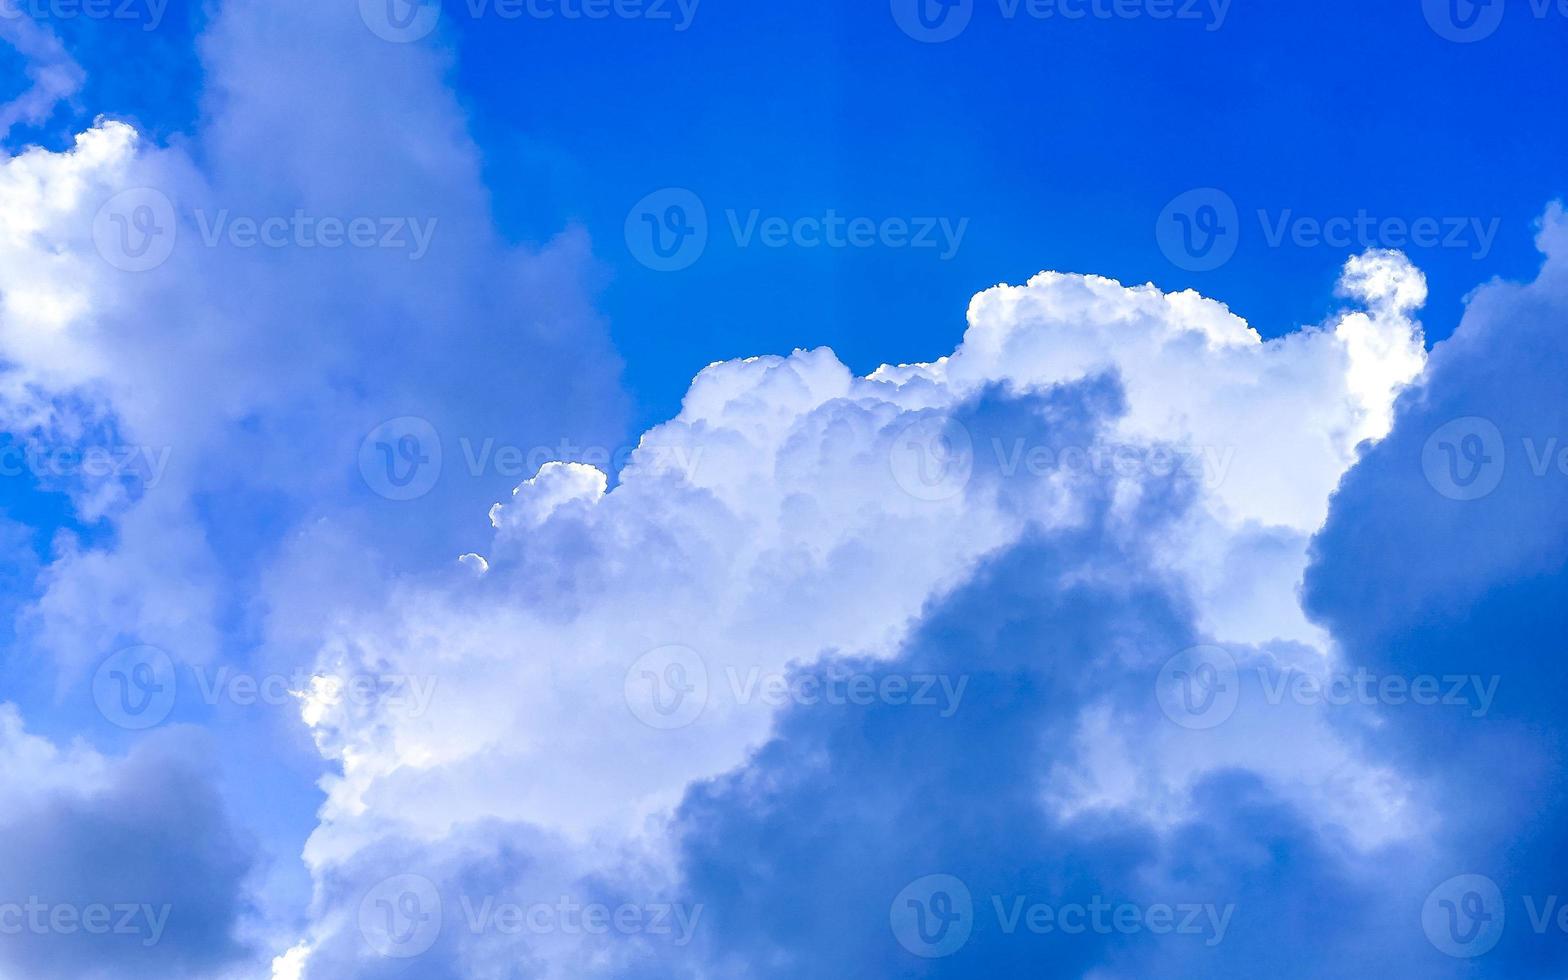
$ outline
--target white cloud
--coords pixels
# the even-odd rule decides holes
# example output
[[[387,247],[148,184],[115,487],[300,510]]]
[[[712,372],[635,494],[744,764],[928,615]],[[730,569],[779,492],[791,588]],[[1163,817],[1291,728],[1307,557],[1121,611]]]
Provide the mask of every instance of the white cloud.
[[[334,878],[389,841],[412,840],[440,855],[485,820],[539,828],[611,860],[628,847],[659,864],[661,818],[692,783],[736,767],[769,733],[774,709],[747,697],[744,679],[837,652],[891,657],[929,601],[966,580],[979,561],[1039,530],[1084,528],[1105,491],[1113,513],[1106,533],[1129,542],[1160,534],[1165,562],[1207,633],[1224,643],[1317,642],[1316,664],[1328,663],[1324,637],[1304,619],[1295,598],[1310,537],[1359,441],[1386,430],[1390,402],[1423,359],[1420,328],[1410,319],[1420,275],[1401,258],[1382,253],[1347,265],[1346,291],[1371,305],[1324,326],[1265,341],[1216,301],[1054,272],[976,296],[963,345],[935,364],[888,367],[858,379],[827,349],[714,364],[695,378],[678,417],[649,431],[613,491],[591,467],[548,466],[491,515],[498,529],[483,579],[399,585],[391,600],[343,617],[324,643],[324,669],[358,657],[396,671],[431,671],[440,681],[431,712],[417,719],[345,706],[311,713],[322,750],[341,766],[306,857],[320,878]],[[1049,797],[1067,810],[1109,800],[1158,812],[1201,772],[1226,762],[1255,766],[1297,799],[1316,804],[1323,820],[1354,822],[1356,839],[1368,844],[1409,832],[1396,780],[1361,765],[1328,727],[1268,712],[1237,727],[1228,751],[1194,762],[1179,732],[1149,734],[1139,752],[1171,761],[1159,789],[1146,785],[1148,759],[1122,761],[1146,774],[1120,787],[1064,775]],[[685,727],[647,726],[627,700],[641,655],[673,643],[690,654],[662,654],[654,677],[678,662],[682,684],[705,678],[703,711]],[[1124,405],[1105,387],[1096,418],[1035,406],[1035,416],[997,423],[980,407],[993,387],[1041,394],[1110,373],[1119,381]],[[1194,503],[1171,531],[1144,514],[1173,478]],[[1257,748],[1290,727],[1299,752],[1260,760]],[[1155,447],[1194,453],[1189,471],[1171,467]],[[1091,462],[1103,446],[1124,448],[1123,468]],[[1050,464],[1031,470],[1029,448],[1050,448]],[[309,942],[330,944],[335,929],[324,924]]]

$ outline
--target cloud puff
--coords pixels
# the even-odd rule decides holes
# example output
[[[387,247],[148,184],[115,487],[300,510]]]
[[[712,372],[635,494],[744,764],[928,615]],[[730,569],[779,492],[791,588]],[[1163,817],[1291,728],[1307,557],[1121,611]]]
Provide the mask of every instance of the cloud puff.
[[[486,500],[516,479],[465,469],[459,443],[616,445],[622,409],[617,362],[587,291],[593,261],[578,229],[533,248],[504,242],[492,224],[479,161],[454,95],[439,83],[447,58],[438,47],[389,45],[367,30],[355,5],[232,3],[217,12],[202,40],[206,110],[195,133],[161,146],[113,118],[99,118],[62,152],[33,147],[0,158],[0,423],[23,440],[53,449],[127,451],[157,462],[106,478],[76,473],[59,488],[71,492],[80,521],[112,526],[113,539],[64,536],[51,560],[27,635],[61,664],[69,683],[120,634],[161,645],[191,663],[232,656],[217,624],[244,613],[252,586],[285,529],[346,525],[362,540],[415,562],[443,552]],[[448,449],[447,468],[418,500],[391,507],[355,470],[361,443],[379,424],[404,417],[422,421]],[[28,32],[25,18],[5,30]]]
[[[34,536],[39,562],[24,562],[12,660],[39,675],[18,698],[30,717],[75,715],[95,663],[126,644],[156,644],[184,668],[216,664],[244,674],[291,673],[314,658],[325,622],[402,570],[448,559],[456,541],[484,529],[484,508],[517,482],[516,475],[468,468],[459,444],[616,446],[622,439],[619,363],[591,301],[594,262],[580,228],[537,243],[508,242],[496,228],[462,107],[442,81],[451,59],[439,45],[390,45],[367,30],[358,7],[292,2],[230,2],[213,9],[198,44],[203,86],[191,131],[163,138],[116,118],[123,106],[94,104],[88,117],[60,112],[79,133],[64,145],[0,151],[0,429],[46,464],[26,463],[22,486],[61,494],[70,504],[59,527]],[[256,770],[220,784],[229,797],[255,798],[257,785],[299,787],[249,821],[278,863],[292,865],[317,800],[307,790],[316,772],[285,751],[249,757]],[[419,419],[447,450],[446,466],[418,500],[388,500],[360,460],[370,433],[389,420]],[[0,112],[0,129],[37,122],[77,85],[74,68],[51,37],[25,17],[0,19],[0,40],[24,48],[40,84]],[[217,742],[240,749],[278,735],[260,715],[203,705],[186,689],[180,712],[211,723]],[[286,893],[258,913],[260,934],[298,915]],[[97,37],[74,51],[96,72],[91,54],[107,50]],[[114,465],[102,472],[81,462],[101,453]]]
[[[417,874],[443,902],[445,930],[423,952],[423,967],[469,975],[477,949],[514,949],[516,936],[477,935],[452,908],[477,899],[462,867],[527,860],[529,840],[565,841],[536,860],[549,885],[497,880],[484,896],[524,902],[610,890],[706,907],[719,925],[689,946],[663,950],[649,976],[715,969],[784,975],[839,954],[871,973],[908,960],[887,932],[888,903],[922,864],[972,870],[977,888],[1026,887],[995,849],[1024,840],[1053,896],[1071,879],[1123,896],[1251,895],[1252,950],[1291,932],[1270,926],[1282,910],[1271,881],[1374,883],[1317,862],[1397,846],[1415,830],[1395,775],[1359,760],[1337,721],[1319,712],[1250,706],[1220,732],[1202,738],[1160,714],[1153,687],[1163,663],[1195,642],[1226,642],[1244,664],[1324,671],[1332,653],[1293,601],[1311,537],[1360,445],[1385,433],[1393,399],[1425,360],[1414,308],[1424,290],[1419,273],[1399,256],[1374,252],[1348,265],[1344,292],[1367,308],[1269,342],[1213,300],[1053,272],[976,296],[963,344],[947,359],[855,376],[826,349],[712,365],[695,379],[678,417],[648,432],[613,490],[587,468],[550,466],[496,508],[485,576],[403,584],[389,602],[344,615],[323,643],[320,669],[428,673],[439,685],[429,711],[416,718],[389,705],[318,705],[310,713],[321,750],[341,767],[306,855],[320,882],[333,882],[294,961],[307,976],[382,975],[354,928],[355,906],[401,875]],[[1180,845],[1238,806],[1289,827],[1254,847],[1299,849],[1299,862],[1263,861],[1197,888]],[[524,935],[538,976],[635,973],[632,935],[606,953],[604,937],[557,931]],[[1165,943],[1107,941],[1073,954],[1081,967],[1175,956]],[[772,933],[756,921],[764,906],[828,890],[837,897]],[[881,867],[846,884],[831,862],[783,876],[814,846]],[[994,965],[1038,954],[1030,944],[976,944],[973,954]],[[910,808],[930,810],[931,834],[885,839]],[[1198,942],[1181,976],[1233,962]],[[827,944],[820,930],[852,903],[853,933]],[[1115,841],[1064,866],[1051,863],[1103,834]],[[916,711],[912,689],[923,685],[936,711]],[[947,840],[940,853],[914,858],[930,835]]]
[[[1487,677],[1497,684],[1496,699],[1483,718],[1465,712],[1401,711],[1367,738],[1367,752],[1406,773],[1422,804],[1444,815],[1431,834],[1430,853],[1416,874],[1428,889],[1466,874],[1487,878],[1507,912],[1473,976],[1557,976],[1568,964],[1568,935],[1552,920],[1568,861],[1563,760],[1568,754],[1561,641],[1568,584],[1564,566],[1568,477],[1561,458],[1568,387],[1560,368],[1568,351],[1568,215],[1554,205],[1544,217],[1537,243],[1546,257],[1539,276],[1530,284],[1492,283],[1477,290],[1455,335],[1434,347],[1428,372],[1398,403],[1395,431],[1346,476],[1315,549],[1304,592],[1308,606],[1340,638],[1347,660],[1386,674]]]
[[[39,125],[47,119],[59,103],[75,95],[85,82],[84,71],[70,56],[53,32],[13,6],[0,20],[0,40],[12,47],[24,60],[29,86],[0,107],[0,140],[20,125]]]
[[[615,361],[584,285],[589,243],[573,230],[537,248],[500,240],[441,46],[382,44],[347,5],[241,0],[223,6],[203,38],[203,123],[166,147],[107,117],[87,126],[68,150],[24,149],[0,161],[0,422],[41,446],[137,448],[136,470],[39,478],[69,493],[80,522],[50,546],[23,633],[60,666],[62,690],[122,638],[161,644],[186,663],[309,656],[322,676],[301,694],[302,716],[330,773],[304,858],[315,886],[307,920],[283,947],[250,951],[238,938],[249,859],[180,731],[119,759],[38,739],[0,711],[0,761],[14,803],[0,822],[24,854],[0,880],[13,893],[54,888],[79,906],[109,882],[172,912],[150,952],[49,932],[7,946],[8,968],[86,975],[221,975],[271,960],[276,978],[1023,973],[1101,977],[1336,973],[1351,959],[1385,975],[1551,975],[1565,963],[1561,942],[1527,928],[1565,858],[1561,806],[1561,490],[1554,477],[1568,222],[1548,213],[1537,282],[1481,289],[1461,329],[1428,358],[1417,320],[1426,282],[1400,254],[1375,250],[1347,262],[1336,316],[1268,342],[1216,300],[1050,272],[975,296],[962,342],[948,358],[856,375],[826,349],[714,364],[694,379],[678,416],[646,433],[618,480],[578,461],[551,461],[523,483],[476,463],[471,446],[618,442]],[[1281,700],[1282,685],[1361,666],[1386,674],[1503,675],[1476,714]],[[1477,968],[1447,956],[1433,919],[1446,879],[1485,874],[1509,902],[1511,929]],[[447,455],[439,480],[402,500],[355,462],[388,420],[434,434],[407,456]],[[39,122],[81,83],[57,44],[25,23],[0,28],[32,57],[34,88],[0,112],[0,126]],[[398,223],[406,248],[317,248],[322,216]],[[1196,681],[1227,710],[1210,726],[1172,706]],[[1102,906],[1111,923],[1074,933],[1037,925]],[[248,244],[233,222],[266,221],[291,247]],[[377,680],[368,697],[344,697],[342,676]]]
[[[219,977],[248,955],[239,937],[246,882],[253,858],[250,845],[238,834],[217,795],[204,760],[213,747],[189,730],[171,730],[139,746],[125,759],[109,759],[80,744],[60,747],[25,731],[14,705],[0,705],[0,780],[6,785],[7,801],[0,823],[8,857],[0,871],[0,968],[8,974],[42,978]]]

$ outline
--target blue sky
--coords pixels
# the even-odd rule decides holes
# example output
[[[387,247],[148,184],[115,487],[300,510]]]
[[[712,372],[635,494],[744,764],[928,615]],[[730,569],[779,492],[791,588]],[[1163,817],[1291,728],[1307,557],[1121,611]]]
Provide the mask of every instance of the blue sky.
[[[1317,217],[1498,219],[1502,230],[1486,253],[1472,234],[1464,247],[1414,250],[1433,287],[1425,321],[1434,340],[1457,325],[1464,293],[1494,275],[1525,276],[1536,264],[1527,237],[1541,202],[1562,194],[1568,134],[1541,121],[1545,94],[1563,86],[1568,25],[1533,20],[1521,5],[1486,44],[1453,45],[1432,33],[1416,4],[1329,3],[1230,7],[1218,31],[1206,20],[1006,21],[996,4],[982,4],[964,34],[942,45],[911,44],[880,4],[821,8],[735,4],[700,9],[684,34],[654,23],[478,22],[461,24],[459,83],[475,113],[504,228],[536,239],[575,219],[591,229],[613,271],[604,304],[649,421],[668,415],[679,390],[654,379],[685,375],[717,358],[827,344],[858,369],[945,353],[970,294],[1048,267],[1218,295],[1268,336],[1322,320],[1344,248],[1271,247],[1255,212]],[[690,187],[717,211],[786,216],[948,217],[970,221],[958,253],[944,262],[938,250],[741,250],[725,235],[685,274],[651,275],[614,248],[626,207],[664,186]],[[1188,273],[1162,255],[1152,229],[1166,202],[1195,187],[1219,187],[1235,198],[1246,222],[1236,258],[1214,272]]]
[[[0,975],[214,978],[865,976],[1330,976],[1353,960],[1390,977],[1552,977],[1568,968],[1562,637],[1568,290],[1567,6],[1536,0],[1245,5],[1217,0],[903,0],[823,7],[661,0],[168,0],[0,1],[0,623]]]
[[[588,228],[604,270],[602,301],[638,407],[633,433],[673,413],[687,377],[715,359],[828,344],[856,368],[936,357],[948,349],[969,295],[1050,267],[1218,295],[1268,337],[1322,320],[1345,248],[1277,241],[1267,230],[1288,217],[1443,221],[1439,245],[1413,248],[1433,290],[1423,321],[1435,341],[1453,331],[1467,291],[1493,276],[1526,276],[1535,263],[1527,235],[1542,202],[1562,194],[1568,136],[1541,115],[1568,78],[1566,20],[1515,0],[1493,33],[1476,43],[1451,43],[1432,28],[1419,4],[1172,5],[1179,17],[1030,17],[1029,6],[981,2],[961,35],[941,44],[914,43],[881,4],[815,8],[706,2],[688,17],[671,1],[661,18],[566,19],[574,5],[543,4],[541,18],[465,1],[446,4],[440,24],[458,57],[450,76],[479,143],[499,229],[519,241],[541,241],[574,223]],[[202,14],[185,0],[171,0],[157,32],[118,22],[73,32],[118,70],[89,76],[92,110],[125,115],[159,134],[186,131],[198,116],[199,71],[191,41]],[[724,212],[802,219],[832,210],[847,217],[969,219],[958,249],[777,249],[737,246]],[[698,264],[679,275],[652,273],[621,247],[625,213],[650,191],[688,187],[708,203],[721,234]],[[1153,230],[1164,206],[1181,192],[1214,186],[1235,198],[1243,226],[1236,256],[1214,271],[1188,272],[1162,254]],[[1377,225],[1354,241],[1398,246]],[[1450,221],[1475,222],[1496,232],[1452,234]]]

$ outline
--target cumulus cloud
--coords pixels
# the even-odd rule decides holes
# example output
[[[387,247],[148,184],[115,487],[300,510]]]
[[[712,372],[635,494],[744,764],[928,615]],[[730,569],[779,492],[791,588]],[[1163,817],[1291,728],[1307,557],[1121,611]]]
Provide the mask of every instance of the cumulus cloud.
[[[908,960],[887,933],[888,904],[921,863],[914,858],[962,812],[979,821],[926,859],[1000,889],[988,847],[963,857],[978,837],[1035,840],[1049,881],[1068,873],[1049,862],[1104,831],[1128,852],[1082,858],[1080,872],[1117,895],[1260,894],[1289,871],[1266,861],[1193,890],[1180,844],[1233,805],[1279,815],[1291,846],[1340,858],[1398,847],[1419,829],[1395,772],[1360,760],[1336,716],[1251,704],[1218,734],[1193,732],[1162,715],[1152,692],[1162,665],[1187,646],[1220,641],[1248,668],[1326,670],[1333,653],[1293,599],[1330,494],[1364,442],[1385,434],[1392,400],[1425,359],[1415,312],[1422,277],[1401,257],[1379,252],[1347,265],[1346,295],[1367,307],[1269,342],[1214,300],[1054,272],[976,296],[963,342],[949,358],[856,376],[826,349],[715,364],[696,377],[677,417],[647,432],[614,489],[588,467],[549,465],[494,509],[484,577],[404,583],[390,600],[346,617],[323,643],[320,670],[428,671],[440,685],[428,712],[416,718],[387,705],[312,706],[317,743],[341,767],[306,855],[320,883],[316,926],[301,948],[305,976],[380,975],[355,928],[355,908],[392,879],[416,874],[442,903],[445,929],[421,951],[425,968],[472,976],[477,948],[516,946],[515,936],[477,935],[453,906],[480,900],[463,867],[528,861],[528,840],[564,841],[533,859],[549,884],[503,878],[479,892],[496,900],[596,894],[610,881],[650,902],[702,904],[718,924],[691,946],[663,950],[649,976],[731,971],[798,976],[836,957],[872,974]],[[637,945],[554,931],[530,936],[529,976],[636,973]],[[775,936],[757,931],[762,902],[789,905],[826,889],[838,894]],[[1076,952],[1081,967],[1173,955],[1166,946],[1110,943]],[[933,804],[931,830],[888,841],[885,822]],[[1242,918],[1263,945],[1279,912],[1277,895]],[[852,853],[882,866],[849,884],[833,870]],[[1199,943],[1182,975],[1201,975],[1228,961]],[[995,936],[987,964],[1034,955]],[[818,846],[828,855],[784,881],[784,867]],[[821,944],[824,922],[853,921],[842,940]],[[802,823],[812,800],[836,830]],[[867,707],[850,691],[902,691]],[[994,781],[1010,783],[988,824]]]
[[[1568,935],[1542,910],[1559,907],[1568,850],[1563,760],[1568,754],[1563,657],[1565,508],[1568,472],[1563,469],[1565,324],[1568,320],[1568,216],[1555,204],[1544,217],[1538,238],[1544,264],[1533,283],[1490,283],[1473,294],[1460,329],[1432,350],[1429,371],[1398,402],[1394,432],[1346,476],[1315,549],[1305,595],[1308,606],[1341,640],[1347,659],[1385,674],[1490,677],[1498,690],[1486,716],[1407,709],[1366,738],[1368,754],[1407,773],[1422,805],[1444,815],[1415,874],[1428,890],[1464,875],[1480,875],[1494,890],[1497,933],[1482,930],[1459,954],[1483,952],[1476,976],[1553,976],[1568,966]],[[1461,937],[1476,923],[1457,921]]]
[[[203,759],[214,747],[191,730],[169,730],[120,759],[107,758],[81,743],[59,746],[25,730],[15,705],[0,705],[0,781],[6,786],[6,804],[0,822],[8,856],[0,873],[0,969],[10,975],[46,978],[216,977],[224,975],[248,956],[240,938],[243,884],[254,854],[222,805]]]
[[[498,236],[442,46],[385,44],[366,31],[352,5],[237,0],[220,8],[200,43],[207,84],[197,130],[162,145],[109,116],[84,125],[71,148],[28,148],[0,158],[0,423],[39,447],[135,449],[124,467],[32,475],[69,495],[78,519],[43,554],[22,624],[70,697],[97,656],[126,641],[158,643],[182,664],[311,661],[317,675],[296,694],[322,770],[322,802],[304,852],[311,902],[247,931],[251,857],[183,730],[152,737],[121,760],[26,733],[14,708],[0,709],[1,826],[22,857],[0,872],[0,891],[83,905],[107,882],[168,916],[151,948],[32,934],[0,952],[7,970],[67,976],[480,977],[910,975],[1216,976],[1274,966],[1282,976],[1324,976],[1354,961],[1386,975],[1458,976],[1468,969],[1421,926],[1435,886],[1455,874],[1489,875],[1520,922],[1523,897],[1544,901],[1563,862],[1561,681],[1562,497],[1556,474],[1568,220],[1548,212],[1537,281],[1482,288],[1455,336],[1428,355],[1418,319],[1426,280],[1401,254],[1375,250],[1348,260],[1334,317],[1269,341],[1215,299],[1055,271],[976,295],[963,339],[949,357],[857,375],[825,348],[718,363],[696,376],[676,417],[648,431],[617,479],[579,460],[551,460],[522,482],[476,464],[471,445],[613,444],[621,412],[614,359],[585,287],[591,252],[581,232],[522,248]],[[1393,675],[1503,676],[1479,714],[1282,698],[1285,686],[1358,666]],[[48,34],[8,20],[0,30],[32,59],[34,88],[0,111],[0,129],[39,122],[81,83]],[[1534,976],[1562,970],[1563,945],[1516,927],[1471,975]],[[396,224],[409,248],[319,248],[322,217]],[[1105,907],[1120,923],[1078,934],[1027,927],[1036,912]],[[917,915],[944,916],[967,895],[962,937],[940,950]],[[427,487],[396,470],[418,460],[440,476]],[[292,246],[255,245],[247,220]]]
[[[504,243],[492,225],[478,159],[454,96],[439,81],[448,61],[439,47],[389,45],[367,31],[354,5],[232,3],[217,13],[202,41],[207,111],[197,132],[162,146],[113,118],[99,118],[61,152],[34,147],[0,158],[0,405],[6,428],[28,442],[56,448],[139,452],[158,463],[105,477],[78,473],[66,485],[84,522],[108,521],[116,533],[108,544],[63,538],[28,634],[74,678],[121,633],[161,645],[193,663],[229,655],[214,624],[233,616],[279,535],[271,529],[345,523],[386,553],[419,561],[450,550],[452,537],[508,481],[492,472],[464,472],[456,443],[615,445],[622,405],[616,362],[585,286],[591,264],[583,234],[570,230],[535,248]],[[446,473],[418,501],[391,508],[355,471],[360,442],[382,422],[418,418],[449,446]],[[344,95],[331,101],[304,96],[328,89]],[[345,153],[338,137],[349,132],[356,146]]]
[[[571,228],[542,243],[510,243],[496,229],[462,108],[442,80],[451,58],[440,45],[390,45],[367,30],[354,4],[231,2],[213,10],[200,42],[204,86],[193,130],[163,139],[116,117],[116,106],[94,105],[65,146],[9,148],[0,155],[0,426],[20,450],[21,487],[65,495],[70,510],[26,562],[8,667],[25,665],[40,679],[19,696],[30,718],[52,710],[76,718],[96,663],[127,644],[156,644],[184,670],[217,664],[246,674],[291,673],[314,658],[323,622],[403,569],[445,563],[515,477],[465,468],[458,440],[516,445],[617,445],[624,408],[617,359],[592,304],[593,261],[584,233]],[[361,458],[373,429],[409,417],[428,427],[449,451],[447,468],[417,500],[390,500]],[[230,797],[316,777],[259,712],[222,713],[187,684],[178,716],[210,721],[220,743],[278,747],[222,791]],[[39,85],[0,112],[0,129],[37,122],[77,85],[75,68],[52,37],[26,17],[0,19],[0,38],[28,56]],[[297,864],[296,826],[319,802],[302,789],[267,828],[269,857]],[[299,911],[263,907],[261,933]],[[218,768],[243,766],[221,753]]]

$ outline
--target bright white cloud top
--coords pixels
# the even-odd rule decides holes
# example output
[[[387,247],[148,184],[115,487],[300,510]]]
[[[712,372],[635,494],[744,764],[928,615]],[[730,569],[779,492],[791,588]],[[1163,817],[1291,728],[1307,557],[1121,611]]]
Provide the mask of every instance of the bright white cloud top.
[[[189,670],[240,658],[258,672],[306,662],[285,729],[243,730],[247,739],[310,740],[324,796],[301,854],[311,894],[301,903],[245,860],[243,800],[203,767],[196,734],[172,724],[124,756],[32,732],[15,705],[0,705],[0,772],[12,794],[0,828],[50,853],[0,885],[85,879],[95,856],[81,841],[119,818],[155,843],[115,873],[174,907],[169,931],[135,976],[390,977],[410,961],[429,977],[806,976],[828,959],[867,972],[907,963],[885,924],[899,887],[1004,837],[1065,895],[1086,879],[1109,894],[1203,895],[1242,907],[1229,949],[1272,943],[1290,891],[1341,896],[1413,922],[1456,816],[1374,706],[1268,699],[1269,685],[1292,672],[1320,680],[1363,660],[1381,637],[1330,594],[1349,574],[1342,526],[1383,530],[1382,510],[1404,510],[1419,464],[1387,448],[1426,441],[1429,406],[1467,388],[1467,365],[1502,347],[1501,321],[1550,354],[1568,266],[1562,209],[1543,219],[1540,281],[1482,288],[1464,328],[1429,357],[1418,316],[1428,289],[1404,255],[1378,249],[1348,258],[1330,320],[1267,340],[1217,299],[1057,271],[980,292],[951,356],[857,375],[826,348],[715,363],[694,378],[678,416],[646,432],[620,474],[554,459],[515,486],[450,480],[409,502],[369,495],[357,469],[363,435],[390,419],[420,418],[455,460],[457,439],[608,444],[620,413],[614,357],[587,295],[592,248],[578,231],[534,251],[505,243],[491,225],[480,163],[435,53],[380,43],[329,4],[300,13],[360,69],[300,57],[280,89],[254,84],[262,64],[301,36],[264,2],[225,5],[203,50],[214,93],[197,144],[158,146],[121,121],[100,120],[60,153],[34,147],[0,163],[0,423],[54,444],[139,447],[131,472],[60,476],[76,507],[111,533],[58,538],[24,617],[63,698],[82,698],[103,655],[129,641],[158,645]],[[258,251],[203,239],[220,215],[293,213],[296,203],[314,214],[398,216],[431,234],[416,276],[396,250]],[[1521,497],[1548,532],[1538,550],[1481,547],[1459,573],[1435,559],[1412,575],[1412,610],[1459,578],[1555,569],[1559,498],[1535,489]],[[1081,976],[1203,975],[1225,950],[1149,948],[1117,936],[1081,954]],[[0,132],[76,91],[75,69],[46,37],[0,23],[34,58],[33,87],[0,114]],[[499,926],[494,902],[554,903],[635,909],[637,922],[615,928]],[[875,939],[825,913],[792,935],[737,926],[733,910],[808,897],[876,919]],[[864,832],[867,819],[938,810],[973,819],[928,847]],[[398,111],[357,120],[354,154],[322,148],[350,104],[301,97],[332,83]],[[178,230],[162,256],[127,246],[125,215]],[[39,942],[0,947],[0,973],[45,969]],[[999,890],[1015,854],[984,853],[966,874]],[[1223,707],[1172,707],[1194,676]],[[157,860],[182,861],[180,888],[159,890]],[[83,947],[80,976],[118,976],[95,951]],[[1334,498],[1357,475],[1397,490]],[[1548,750],[1516,791],[1550,784]],[[1426,941],[1413,931],[1380,953],[1394,960]],[[1491,706],[1498,690],[1477,675],[1472,706]],[[992,769],[1012,778],[1007,798],[984,780]],[[1256,868],[1284,883],[1260,898]],[[344,678],[381,683],[359,698]]]

